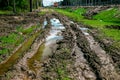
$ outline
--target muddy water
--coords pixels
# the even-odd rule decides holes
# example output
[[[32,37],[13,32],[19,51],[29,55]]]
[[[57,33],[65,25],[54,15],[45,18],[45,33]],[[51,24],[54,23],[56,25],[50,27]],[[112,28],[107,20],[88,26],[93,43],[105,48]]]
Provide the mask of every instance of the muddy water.
[[[38,64],[47,59],[47,57],[51,55],[53,51],[54,50],[55,50],[57,45],[56,42],[58,40],[64,39],[62,38],[64,37],[60,34],[63,33],[60,31],[64,29],[64,27],[60,22],[58,19],[54,18],[50,20],[52,27],[51,25],[51,29],[48,36],[46,37],[45,41],[46,42],[42,44],[39,48],[35,55],[32,56],[28,61],[28,65],[29,69],[35,72],[36,72],[37,69],[36,68],[35,64]],[[45,22],[45,26],[47,22],[45,20],[44,24]],[[41,66],[37,67],[40,68],[40,67]]]
[[[45,48],[43,52],[42,59],[43,61],[47,56],[51,55],[53,49],[54,51],[56,47],[56,41],[62,39],[63,39],[63,38],[61,34],[62,32],[60,31],[64,29],[64,26],[60,23],[61,22],[57,19],[54,18],[50,20],[52,27],[51,31],[50,31],[49,35],[46,39],[45,46]]]
[[[42,28],[44,29],[45,27],[48,23],[46,19],[45,18],[43,24]]]

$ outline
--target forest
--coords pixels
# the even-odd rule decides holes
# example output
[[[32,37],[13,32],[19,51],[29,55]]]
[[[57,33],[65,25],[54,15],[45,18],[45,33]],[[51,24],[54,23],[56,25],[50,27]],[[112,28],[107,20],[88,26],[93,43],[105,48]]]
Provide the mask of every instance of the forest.
[[[36,9],[36,7],[37,9],[39,5],[40,7],[42,3],[41,4],[41,0],[0,0],[0,9],[5,10],[13,10],[13,12],[23,11],[27,10],[25,11],[32,11],[32,8]]]
[[[62,3],[62,5],[67,6],[91,6],[104,5],[111,5],[109,4],[114,5],[119,4],[120,2],[119,0],[64,0]]]

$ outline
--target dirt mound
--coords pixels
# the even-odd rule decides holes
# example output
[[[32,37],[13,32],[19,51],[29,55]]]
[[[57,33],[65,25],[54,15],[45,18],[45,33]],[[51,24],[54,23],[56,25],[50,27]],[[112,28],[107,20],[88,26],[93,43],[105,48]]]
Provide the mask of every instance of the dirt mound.
[[[100,11],[105,10],[111,7],[109,6],[101,6],[97,7],[93,7],[87,9],[89,10],[84,14],[82,14],[86,17],[84,18],[91,19],[93,18],[91,17],[99,13]]]

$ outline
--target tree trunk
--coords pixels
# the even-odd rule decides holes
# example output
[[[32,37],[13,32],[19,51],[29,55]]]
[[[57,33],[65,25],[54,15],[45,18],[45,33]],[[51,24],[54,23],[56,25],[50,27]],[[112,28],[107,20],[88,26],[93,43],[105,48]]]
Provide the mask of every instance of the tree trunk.
[[[16,5],[15,0],[13,0],[13,12],[16,13]]]
[[[9,0],[7,0],[7,6],[9,6]]]
[[[38,4],[38,0],[36,0],[36,8],[37,10],[39,5]]]
[[[32,12],[32,0],[30,0],[30,12]]]

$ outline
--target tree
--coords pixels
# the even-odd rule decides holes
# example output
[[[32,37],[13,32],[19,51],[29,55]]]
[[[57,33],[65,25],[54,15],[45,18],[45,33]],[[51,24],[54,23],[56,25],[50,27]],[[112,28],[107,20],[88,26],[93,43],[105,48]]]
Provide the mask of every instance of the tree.
[[[16,13],[16,4],[15,0],[13,0],[13,12]]]
[[[32,12],[32,0],[30,0],[30,12]]]
[[[71,5],[70,0],[64,0],[62,3],[63,6],[68,6],[69,5],[70,6]]]

